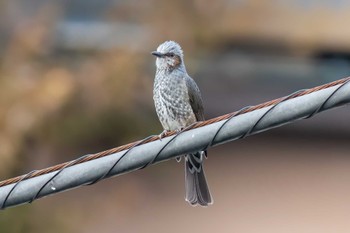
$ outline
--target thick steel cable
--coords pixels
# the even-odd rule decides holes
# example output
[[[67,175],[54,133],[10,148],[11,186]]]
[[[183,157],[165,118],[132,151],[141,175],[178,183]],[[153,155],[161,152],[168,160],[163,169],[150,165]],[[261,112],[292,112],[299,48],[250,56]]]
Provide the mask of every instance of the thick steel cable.
[[[10,206],[32,201],[43,196],[70,188],[85,184],[93,184],[105,178],[135,169],[133,165],[131,169],[126,167],[115,173],[116,166],[123,162],[123,159],[129,156],[132,150],[138,148],[142,145],[159,140],[159,136],[150,136],[142,140],[98,153],[83,156],[75,160],[60,164],[40,170],[33,171],[27,174],[6,180],[0,182],[0,208],[4,209]],[[153,163],[176,156],[174,155],[164,158],[160,158],[163,152],[169,145],[176,144],[176,139],[186,132],[190,130],[221,123],[215,130],[213,135],[207,143],[199,148],[195,146],[190,150],[194,151],[216,145],[216,140],[223,129],[235,118],[244,114],[265,110],[248,129],[241,133],[239,137],[232,138],[218,141],[225,141],[239,139],[264,130],[280,125],[281,123],[271,124],[270,126],[262,129],[258,129],[258,125],[263,121],[268,121],[267,116],[283,103],[293,99],[332,88],[332,90],[318,105],[312,112],[302,116],[295,117],[282,123],[287,123],[297,119],[308,118],[323,110],[333,107],[345,104],[350,102],[350,91],[349,85],[350,77],[313,88],[296,92],[288,96],[284,97],[254,106],[246,107],[238,111],[202,122],[198,122],[186,128],[180,132],[168,132],[162,140],[162,145],[156,154],[147,161],[144,161],[142,166],[138,166],[136,169],[142,169]],[[60,174],[68,168],[120,153],[124,152],[115,160],[98,176],[88,181],[70,181],[77,184],[59,189],[51,184],[51,191],[46,190],[44,194],[41,192],[44,190],[59,177]],[[26,190],[17,191],[22,183],[36,177],[48,176],[51,175],[33,194],[30,199],[26,198],[19,200],[20,192],[25,192]],[[334,103],[330,106],[325,107],[333,97],[337,98],[343,87],[347,87],[349,90],[342,91],[341,95],[343,98]],[[181,153],[176,154],[181,156]]]

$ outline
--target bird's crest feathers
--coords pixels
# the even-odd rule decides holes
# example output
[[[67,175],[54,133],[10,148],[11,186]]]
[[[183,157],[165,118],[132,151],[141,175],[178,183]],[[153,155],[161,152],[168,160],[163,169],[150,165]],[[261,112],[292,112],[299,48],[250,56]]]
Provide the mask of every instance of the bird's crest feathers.
[[[166,41],[158,46],[157,51],[158,52],[163,53],[161,54],[173,53],[178,56],[183,57],[183,51],[181,47],[177,42],[173,41]]]

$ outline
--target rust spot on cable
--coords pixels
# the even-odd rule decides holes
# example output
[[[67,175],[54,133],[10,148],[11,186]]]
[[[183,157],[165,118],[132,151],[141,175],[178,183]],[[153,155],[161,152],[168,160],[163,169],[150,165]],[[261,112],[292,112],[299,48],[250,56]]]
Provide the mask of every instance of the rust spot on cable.
[[[0,182],[0,187],[15,183],[22,180],[23,178],[27,179],[35,177],[52,172],[61,170],[68,165],[73,165],[89,161],[96,159],[116,153],[130,148],[141,141],[137,141],[132,143],[131,143],[100,152],[93,154],[88,155],[82,159],[70,161],[32,172],[30,175],[25,175],[19,176],[5,180]],[[236,114],[240,115],[260,109],[277,104],[286,99],[286,97],[282,97],[277,99],[273,100],[254,106],[249,107],[240,112],[235,112],[227,114],[214,118],[204,121],[198,122],[190,127],[190,129],[198,128],[224,120],[225,120]],[[312,88],[298,92],[292,95],[287,97],[287,99],[290,99],[302,96],[318,91],[325,89],[345,83],[350,81],[350,76],[336,81]],[[154,141],[159,140],[159,136],[154,136],[149,139],[144,141],[141,145]],[[176,134],[175,130],[167,133],[163,137],[168,137]]]

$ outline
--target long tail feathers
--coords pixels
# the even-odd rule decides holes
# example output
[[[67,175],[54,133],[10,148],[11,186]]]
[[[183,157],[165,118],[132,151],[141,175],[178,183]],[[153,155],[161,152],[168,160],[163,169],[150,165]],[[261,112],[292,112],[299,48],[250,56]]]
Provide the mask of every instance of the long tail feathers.
[[[204,155],[206,157],[206,152],[202,151],[194,154],[190,154],[185,156],[185,182],[186,194],[185,198],[187,202],[188,202],[192,205],[196,205],[198,204],[202,206],[207,206],[213,203],[212,199],[206,180],[202,164]]]

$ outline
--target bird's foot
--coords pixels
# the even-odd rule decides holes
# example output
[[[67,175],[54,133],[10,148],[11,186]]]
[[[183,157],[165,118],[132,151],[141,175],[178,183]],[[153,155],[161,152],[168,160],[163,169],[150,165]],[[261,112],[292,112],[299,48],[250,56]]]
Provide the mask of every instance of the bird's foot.
[[[177,129],[175,130],[176,134],[178,134],[183,131],[184,128],[179,128],[181,129]]]
[[[203,152],[204,156],[207,160],[208,157],[207,150],[206,150],[204,151]]]
[[[167,132],[170,132],[167,130],[163,130],[161,134],[158,135],[160,136],[158,136],[161,141],[162,137],[163,139],[164,137],[165,136]]]

